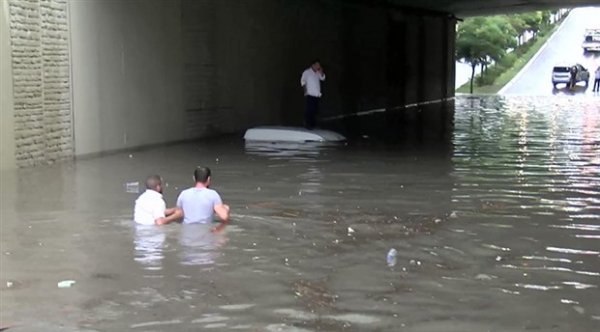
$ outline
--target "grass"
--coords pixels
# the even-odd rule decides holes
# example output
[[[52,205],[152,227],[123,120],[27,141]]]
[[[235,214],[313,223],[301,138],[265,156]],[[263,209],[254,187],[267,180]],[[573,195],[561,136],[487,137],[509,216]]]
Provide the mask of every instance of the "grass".
[[[478,74],[475,78],[473,90],[473,94],[495,94],[500,90],[517,75],[520,71],[533,57],[554,33],[559,25],[554,25],[545,31],[539,33],[537,37],[532,42],[523,45],[514,51],[514,59],[510,60],[510,54],[506,58],[508,63],[500,63],[500,65],[494,65],[489,68],[486,76],[491,75],[495,78],[491,84],[478,85]],[[455,91],[458,93],[470,93],[470,80]]]

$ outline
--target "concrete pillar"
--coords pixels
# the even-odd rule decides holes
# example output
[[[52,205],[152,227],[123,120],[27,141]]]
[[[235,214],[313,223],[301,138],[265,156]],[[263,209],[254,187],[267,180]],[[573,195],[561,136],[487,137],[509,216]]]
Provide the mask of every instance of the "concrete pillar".
[[[76,155],[87,155],[130,148],[183,140],[185,136],[185,121],[183,109],[183,72],[191,69],[184,68],[182,56],[181,1],[173,0],[137,0],[115,1],[94,0],[90,1],[70,1],[74,118]]]
[[[52,162],[72,157],[72,143],[69,41],[69,29],[66,0],[12,0],[3,2],[3,17],[7,22],[8,29],[3,29],[3,35],[9,33],[10,46],[2,49],[3,54],[10,52],[10,64],[12,75],[12,96],[13,114],[3,115],[12,117],[15,161],[18,166],[28,166]],[[4,94],[9,90],[3,89]]]
[[[13,91],[13,85],[12,62],[10,40],[9,9],[8,0],[2,0],[0,11],[0,101],[0,170],[16,168],[14,130],[14,114]],[[4,177],[1,182],[4,183]]]

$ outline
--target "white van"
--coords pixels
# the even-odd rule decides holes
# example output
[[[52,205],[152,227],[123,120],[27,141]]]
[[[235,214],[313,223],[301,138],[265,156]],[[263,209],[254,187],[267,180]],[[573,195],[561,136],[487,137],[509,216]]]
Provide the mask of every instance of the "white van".
[[[600,51],[600,28],[591,28],[585,30],[584,39],[582,46],[584,53],[591,52],[596,52]]]

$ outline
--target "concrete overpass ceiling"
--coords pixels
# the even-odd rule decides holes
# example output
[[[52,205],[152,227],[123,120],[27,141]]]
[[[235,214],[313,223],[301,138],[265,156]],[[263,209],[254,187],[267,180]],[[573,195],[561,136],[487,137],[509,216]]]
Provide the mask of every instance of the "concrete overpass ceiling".
[[[488,0],[484,1],[478,0],[422,0],[418,1],[410,0],[387,0],[388,4],[401,7],[409,7],[432,11],[451,13],[459,17],[500,14],[503,13],[532,11],[537,10],[559,8],[567,8],[600,5],[600,0]]]

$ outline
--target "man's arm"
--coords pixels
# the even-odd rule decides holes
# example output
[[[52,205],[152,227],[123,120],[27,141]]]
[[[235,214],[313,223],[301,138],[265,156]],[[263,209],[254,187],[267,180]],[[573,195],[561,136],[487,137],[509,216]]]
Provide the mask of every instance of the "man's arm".
[[[183,212],[181,208],[177,207],[173,207],[165,210],[166,217],[159,218],[155,220],[155,224],[160,225],[164,225],[178,220],[182,218],[183,216]]]
[[[219,204],[214,206],[214,211],[215,213],[223,223],[227,223],[229,220],[230,214],[230,210],[228,205],[224,204]]]
[[[321,81],[325,81],[326,77],[322,68],[319,71],[319,78]]]
[[[226,226],[229,221],[230,213],[230,209],[228,205],[224,204],[218,204],[214,206],[214,211],[215,213],[221,221],[219,225],[212,229],[213,232],[218,232],[222,230]]]
[[[300,82],[303,89],[303,92],[305,96],[307,95],[306,78],[306,74],[307,73],[303,72]]]

